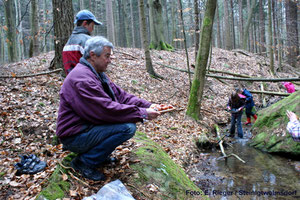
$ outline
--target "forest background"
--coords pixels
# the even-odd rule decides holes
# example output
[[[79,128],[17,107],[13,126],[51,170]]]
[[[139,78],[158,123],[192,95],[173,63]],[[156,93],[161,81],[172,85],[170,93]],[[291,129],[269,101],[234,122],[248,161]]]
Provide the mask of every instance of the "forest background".
[[[115,46],[141,48],[142,44],[140,23],[139,0],[67,0],[60,4],[61,1],[53,0],[0,0],[0,63],[14,62],[37,55],[42,52],[48,52],[54,49],[56,44],[63,46],[67,40],[74,26],[73,22],[74,16],[79,10],[87,9],[93,12],[104,25],[100,26],[95,26],[94,35],[101,35],[107,37]],[[295,67],[299,58],[299,9],[299,0],[218,0],[213,28],[212,46],[228,50],[239,48],[266,56],[279,61],[279,70],[283,61]],[[183,29],[186,36],[187,47],[193,47],[197,50],[201,25],[205,10],[205,0],[144,0],[144,6],[147,28],[147,35],[150,42],[163,41],[175,48],[184,48]],[[63,37],[58,37],[54,30],[57,21],[53,22],[53,17],[56,12],[60,13],[63,26]],[[183,11],[183,24],[180,19],[180,3]],[[72,23],[64,22],[65,18]]]

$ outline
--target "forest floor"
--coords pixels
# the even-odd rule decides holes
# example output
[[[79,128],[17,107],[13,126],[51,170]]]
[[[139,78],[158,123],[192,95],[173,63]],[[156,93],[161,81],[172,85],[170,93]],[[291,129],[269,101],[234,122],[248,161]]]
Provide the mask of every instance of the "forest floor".
[[[225,111],[228,98],[236,85],[242,85],[251,90],[260,90],[261,83],[240,82],[207,78],[202,104],[202,120],[198,122],[193,121],[185,115],[189,96],[189,77],[187,73],[164,67],[165,65],[187,70],[185,53],[182,49],[174,52],[160,51],[151,51],[154,68],[159,75],[164,76],[163,80],[153,79],[146,73],[144,55],[142,49],[122,48],[116,48],[113,61],[107,72],[108,76],[125,90],[154,103],[171,104],[176,107],[176,111],[161,115],[158,119],[137,125],[139,131],[146,133],[148,137],[160,144],[173,160],[187,170],[188,165],[199,162],[195,141],[200,134],[212,134],[214,124],[228,124],[231,115]],[[62,151],[62,145],[52,145],[52,139],[55,134],[57,113],[59,105],[59,91],[64,78],[56,73],[52,74],[22,78],[0,78],[0,147],[0,199],[33,199],[41,190],[54,170],[57,164],[68,152]],[[257,77],[274,78],[270,73],[268,65],[269,61],[264,57],[249,53],[244,54],[238,51],[227,51],[213,47],[213,51],[210,69],[220,70]],[[0,76],[7,75],[14,77],[26,74],[31,74],[48,71],[49,64],[54,55],[54,51],[33,58],[2,66],[0,70]],[[47,163],[47,168],[43,172],[33,175],[16,176],[15,163],[20,161],[21,154],[35,154]],[[69,198],[88,196],[96,192],[74,179],[70,179],[71,185]],[[127,165],[128,154],[134,147],[134,141],[130,140],[113,153],[123,161],[119,165]],[[109,177],[107,181],[94,185],[98,189],[113,178],[119,177],[121,167],[109,169],[104,169],[104,173]],[[281,83],[264,83],[264,90],[280,92],[286,92]],[[285,67],[285,72],[276,73],[276,77],[290,77],[299,76],[299,72],[289,67]],[[257,107],[262,105],[261,95],[253,94]],[[194,64],[194,51],[190,48],[189,57],[190,64]],[[277,101],[280,97],[267,96],[269,102]]]

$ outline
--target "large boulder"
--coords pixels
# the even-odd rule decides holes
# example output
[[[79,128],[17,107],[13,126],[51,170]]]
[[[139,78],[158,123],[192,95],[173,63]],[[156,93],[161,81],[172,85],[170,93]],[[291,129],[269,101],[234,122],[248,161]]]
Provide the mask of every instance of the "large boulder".
[[[295,142],[290,135],[286,129],[287,123],[290,121],[286,115],[286,111],[289,110],[295,112],[298,116],[300,113],[300,91],[297,91],[289,96],[266,108],[258,112],[258,118],[252,128],[252,132],[255,136],[250,145],[267,152],[281,154],[285,156],[292,157],[299,157],[300,153],[300,142]]]

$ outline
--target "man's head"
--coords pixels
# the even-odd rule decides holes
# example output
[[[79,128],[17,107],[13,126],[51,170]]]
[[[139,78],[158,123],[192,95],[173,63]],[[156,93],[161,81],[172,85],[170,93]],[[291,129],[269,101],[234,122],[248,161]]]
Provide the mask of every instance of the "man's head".
[[[102,23],[96,19],[96,18],[90,11],[86,10],[82,10],[78,12],[75,18],[75,19],[74,23],[78,26],[82,26],[86,28],[90,33],[93,31],[94,27],[94,25],[102,25]]]
[[[111,57],[113,48],[114,48],[112,43],[110,42],[105,38],[101,36],[96,36],[87,40],[85,44],[84,52],[83,57],[88,60],[98,73],[101,72],[105,72],[109,63],[111,62]]]

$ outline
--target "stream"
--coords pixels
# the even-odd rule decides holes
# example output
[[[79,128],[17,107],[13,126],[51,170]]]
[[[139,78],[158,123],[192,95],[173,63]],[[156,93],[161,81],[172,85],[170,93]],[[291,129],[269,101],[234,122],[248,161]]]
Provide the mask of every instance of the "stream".
[[[225,150],[227,155],[234,153],[246,162],[245,164],[233,156],[226,159],[222,158],[222,153],[218,150],[214,152],[202,153],[199,154],[199,162],[192,167],[188,172],[195,182],[210,199],[223,199],[221,200],[231,199],[300,199],[300,162],[291,160],[280,156],[268,154],[249,146],[248,143],[251,136],[250,131],[246,129],[244,139],[235,138],[232,142],[232,147],[230,147]],[[192,193],[188,195],[193,195]]]

